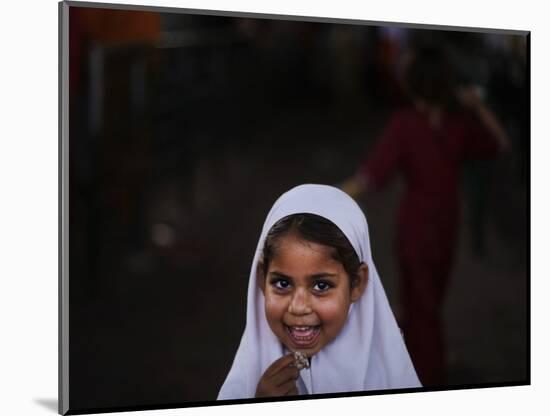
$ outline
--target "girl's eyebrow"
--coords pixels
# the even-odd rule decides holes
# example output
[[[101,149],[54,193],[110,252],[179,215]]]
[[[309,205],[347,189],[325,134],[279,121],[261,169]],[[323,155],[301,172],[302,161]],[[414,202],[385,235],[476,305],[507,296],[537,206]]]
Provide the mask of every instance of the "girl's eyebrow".
[[[336,274],[326,272],[324,273],[318,273],[308,276],[309,279],[314,280],[324,278],[336,278],[339,276]],[[270,271],[272,272],[268,273],[274,277],[285,278],[283,279],[293,280],[294,278],[277,271]]]
[[[268,273],[274,277],[285,278],[283,279],[293,280],[293,278],[282,273],[275,271],[270,271],[272,272]]]
[[[335,278],[339,276],[337,274],[329,273],[320,273],[309,276],[309,278],[313,279],[328,278]]]

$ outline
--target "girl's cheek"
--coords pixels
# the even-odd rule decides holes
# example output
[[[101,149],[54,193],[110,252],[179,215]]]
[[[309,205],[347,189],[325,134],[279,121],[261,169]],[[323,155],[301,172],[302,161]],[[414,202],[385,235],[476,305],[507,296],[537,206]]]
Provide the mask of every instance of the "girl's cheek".
[[[285,304],[287,303],[284,297],[276,296],[275,296],[271,294],[266,294],[265,302],[266,310],[269,311],[274,312],[285,308]]]
[[[319,305],[317,312],[324,321],[331,321],[340,319],[347,314],[347,308],[345,302],[342,302],[335,299],[335,300],[326,301]]]

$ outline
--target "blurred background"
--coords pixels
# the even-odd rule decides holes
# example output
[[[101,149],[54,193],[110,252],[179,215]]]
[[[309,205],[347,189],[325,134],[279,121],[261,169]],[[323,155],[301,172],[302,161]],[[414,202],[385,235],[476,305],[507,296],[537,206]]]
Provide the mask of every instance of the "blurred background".
[[[265,216],[278,195],[299,183],[337,184],[354,173],[373,147],[391,112],[408,103],[398,78],[406,52],[417,45],[438,45],[449,53],[463,85],[476,85],[483,98],[502,121],[512,143],[511,151],[492,160],[468,162],[463,171],[459,240],[444,309],[447,386],[528,381],[528,304],[529,86],[527,37],[518,35],[357,25],[74,7],[69,8],[70,118],[69,124],[70,358],[70,409],[82,409],[165,404],[214,400],[231,364],[245,325],[246,291],[251,263]],[[368,216],[374,259],[394,312],[400,315],[398,270],[394,247],[396,215],[403,184],[398,178],[382,191],[357,199]]]

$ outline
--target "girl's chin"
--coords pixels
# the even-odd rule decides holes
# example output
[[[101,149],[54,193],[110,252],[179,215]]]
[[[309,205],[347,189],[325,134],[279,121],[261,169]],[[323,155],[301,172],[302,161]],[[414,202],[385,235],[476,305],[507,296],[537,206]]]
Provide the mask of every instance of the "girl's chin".
[[[290,347],[290,348],[287,346],[288,349],[294,352],[299,352],[303,353],[306,357],[310,358],[316,354],[320,349],[320,348],[313,347],[311,348],[297,348],[293,346]]]

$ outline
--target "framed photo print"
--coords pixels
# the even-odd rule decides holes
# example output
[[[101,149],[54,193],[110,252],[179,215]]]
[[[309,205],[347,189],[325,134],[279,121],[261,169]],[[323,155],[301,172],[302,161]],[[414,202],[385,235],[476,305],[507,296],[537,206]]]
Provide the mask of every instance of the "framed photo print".
[[[188,407],[387,394],[419,394],[432,391],[530,384],[529,294],[530,282],[530,32],[524,31],[222,11],[65,1],[59,3],[60,79],[60,298],[59,413],[68,414]]]

